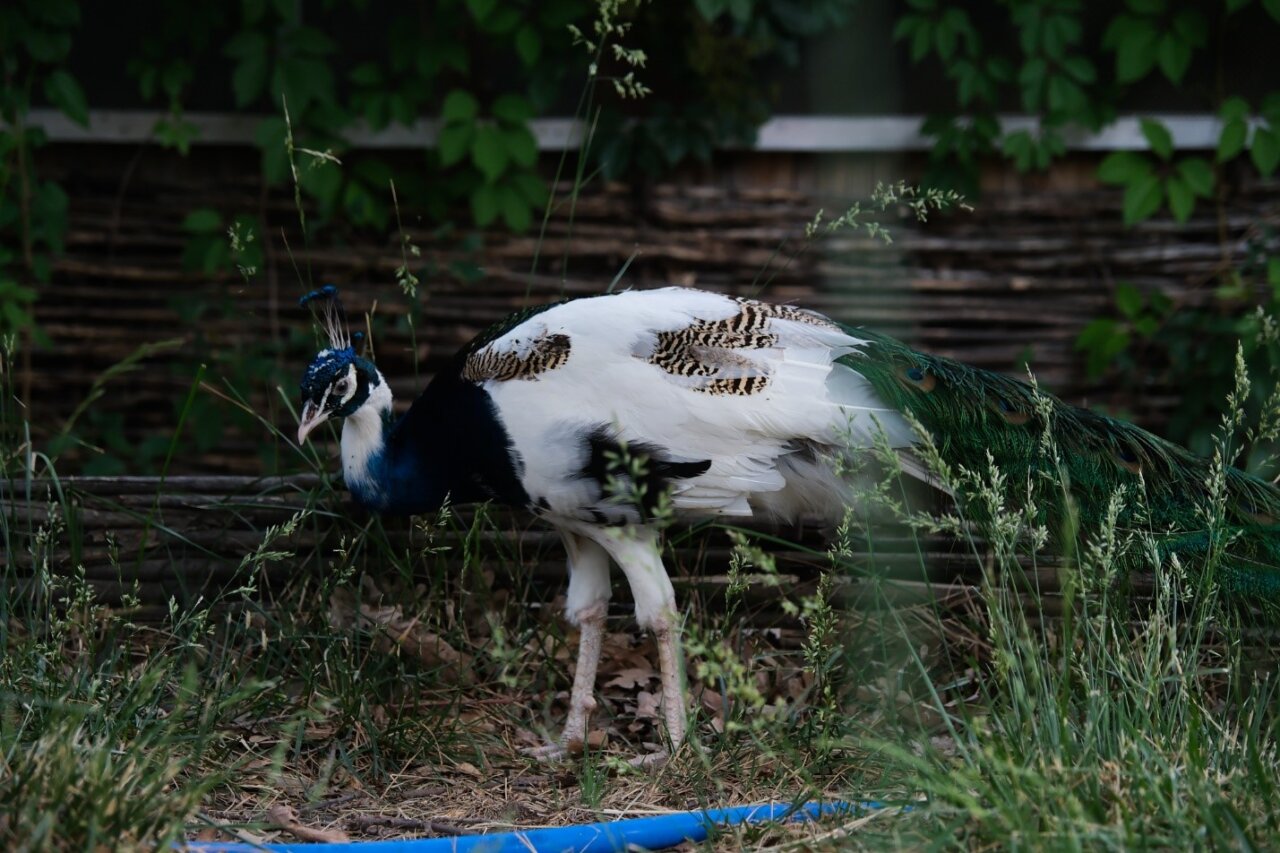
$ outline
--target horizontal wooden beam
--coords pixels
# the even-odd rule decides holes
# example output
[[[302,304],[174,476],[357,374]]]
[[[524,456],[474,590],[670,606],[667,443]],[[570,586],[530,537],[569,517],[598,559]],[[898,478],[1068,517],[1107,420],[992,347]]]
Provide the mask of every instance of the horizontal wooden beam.
[[[867,153],[929,150],[933,141],[921,133],[922,116],[881,115],[877,116],[775,116],[761,127],[754,145],[727,148],[765,152],[826,153]],[[29,124],[43,128],[51,141],[69,143],[140,143],[152,139],[154,126],[165,115],[157,111],[91,110],[89,127],[81,127],[55,109],[33,109],[29,116]],[[359,149],[413,149],[434,146],[440,123],[434,119],[420,119],[409,126],[393,125],[374,131],[359,120],[343,134],[352,147]],[[184,118],[197,128],[194,145],[250,145],[262,115],[206,112],[190,112]],[[1122,116],[1096,134],[1076,127],[1064,132],[1067,149],[1084,151],[1145,150],[1149,145],[1141,132],[1139,115]],[[1211,114],[1158,114],[1147,116],[1163,122],[1170,132],[1176,149],[1211,149],[1216,147],[1221,127],[1220,119]],[[537,118],[530,124],[541,150],[555,151],[579,147],[583,133],[583,123],[571,118]],[[1024,115],[1005,115],[1000,117],[1005,131],[1037,130],[1038,119]]]

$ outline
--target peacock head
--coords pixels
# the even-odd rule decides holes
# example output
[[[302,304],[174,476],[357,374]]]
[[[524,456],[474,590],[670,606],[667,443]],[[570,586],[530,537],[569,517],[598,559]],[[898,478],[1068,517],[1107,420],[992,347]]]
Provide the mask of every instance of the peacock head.
[[[384,381],[373,363],[358,354],[356,348],[363,336],[358,332],[351,336],[347,329],[346,318],[334,285],[327,285],[302,297],[299,304],[312,306],[330,343],[329,347],[318,352],[304,373],[300,385],[303,406],[297,436],[300,445],[316,427],[328,420],[346,418],[361,410]]]
[[[319,352],[305,371],[300,385],[303,403],[298,430],[298,443],[302,443],[310,432],[326,420],[346,418],[356,413],[369,401],[372,391],[383,383],[380,374],[371,362],[356,354],[353,346],[340,349],[326,349]]]

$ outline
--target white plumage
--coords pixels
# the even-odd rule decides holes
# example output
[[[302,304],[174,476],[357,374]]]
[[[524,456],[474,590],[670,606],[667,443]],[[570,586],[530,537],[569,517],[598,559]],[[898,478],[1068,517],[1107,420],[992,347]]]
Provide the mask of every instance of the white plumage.
[[[622,568],[633,593],[639,625],[655,630],[662,651],[664,703],[669,734],[678,745],[685,731],[675,595],[661,562],[657,532],[632,507],[621,507],[581,473],[588,461],[581,434],[607,424],[621,445],[660,448],[664,458],[677,463],[710,461],[703,474],[671,482],[671,505],[681,514],[784,517],[839,513],[850,493],[824,454],[843,453],[851,443],[869,447],[882,429],[895,447],[912,444],[912,431],[898,413],[880,403],[866,379],[835,359],[857,351],[861,342],[824,318],[796,311],[754,322],[773,340],[769,346],[747,347],[694,343],[686,353],[703,373],[682,376],[653,362],[664,332],[675,333],[740,317],[747,303],[717,294],[674,287],[576,300],[541,312],[487,345],[491,356],[510,353],[527,358],[531,341],[564,334],[572,344],[565,363],[531,378],[491,379],[484,382],[521,462],[520,481],[544,518],[563,532],[569,556],[570,583],[565,616],[584,631],[565,741],[584,738],[609,587],[607,554]],[[766,381],[755,393],[709,393],[707,383],[751,377]],[[628,525],[599,524],[601,516],[615,522],[624,511]],[[545,753],[559,754],[559,744]]]
[[[750,375],[770,378],[760,393],[736,395],[696,391],[697,379],[672,375],[649,361],[659,332],[684,330],[697,321],[730,319],[741,311],[742,303],[718,294],[674,287],[575,300],[540,313],[488,345],[494,352],[515,351],[539,334],[568,334],[573,346],[566,364],[531,380],[490,380],[485,383],[525,465],[522,481],[531,498],[544,497],[550,506],[547,516],[582,517],[583,485],[571,475],[582,467],[581,448],[564,438],[583,426],[610,424],[624,443],[660,445],[677,461],[711,460],[706,474],[674,484],[672,498],[675,509],[697,513],[748,516],[761,509],[784,516],[794,516],[784,492],[796,494],[797,509],[840,506],[838,493],[827,502],[810,496],[815,466],[806,461],[787,459],[813,443],[842,449],[850,440],[868,447],[882,427],[896,446],[911,444],[911,431],[898,413],[880,404],[864,377],[834,360],[857,349],[860,342],[837,327],[771,317],[767,326],[778,338],[775,347],[709,351],[706,356],[734,356],[718,379]]]

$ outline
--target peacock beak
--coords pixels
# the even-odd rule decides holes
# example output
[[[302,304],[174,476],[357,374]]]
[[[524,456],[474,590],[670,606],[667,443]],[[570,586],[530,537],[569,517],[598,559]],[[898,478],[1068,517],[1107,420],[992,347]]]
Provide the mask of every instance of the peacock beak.
[[[310,432],[314,430],[318,425],[327,419],[328,414],[312,401],[307,401],[301,413],[297,437],[299,446],[303,443]]]

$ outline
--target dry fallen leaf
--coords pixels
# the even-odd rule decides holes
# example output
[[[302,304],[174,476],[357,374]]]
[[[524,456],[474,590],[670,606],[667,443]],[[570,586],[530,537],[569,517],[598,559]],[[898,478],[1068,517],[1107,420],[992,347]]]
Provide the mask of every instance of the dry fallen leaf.
[[[658,673],[651,667],[629,667],[620,671],[611,679],[605,682],[605,687],[618,687],[627,689],[644,686],[658,678]]]
[[[660,692],[651,693],[643,690],[637,694],[637,707],[636,714],[637,718],[648,718],[657,719],[659,715],[660,703]]]
[[[362,601],[358,602],[351,590],[341,589],[334,592],[330,600],[330,623],[337,627],[357,627],[368,630],[376,629],[383,641],[381,648],[388,651],[393,643],[429,667],[440,667],[446,670],[457,683],[468,684],[473,680],[472,657],[456,650],[440,636],[421,625],[417,617],[407,617],[399,605],[377,605]]]
[[[344,843],[350,841],[349,835],[339,830],[322,830],[306,826],[302,824],[293,808],[284,804],[277,804],[269,809],[267,813],[267,819],[281,829],[288,832],[304,842],[334,843]]]
[[[477,778],[482,778],[484,774],[471,763],[463,761],[456,764],[454,767],[458,771],[470,776]]]

